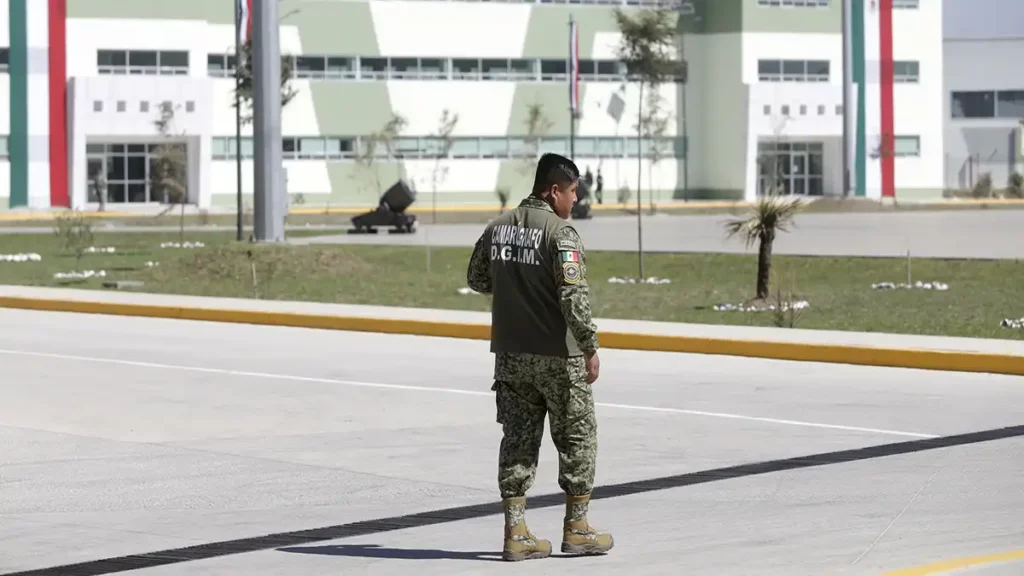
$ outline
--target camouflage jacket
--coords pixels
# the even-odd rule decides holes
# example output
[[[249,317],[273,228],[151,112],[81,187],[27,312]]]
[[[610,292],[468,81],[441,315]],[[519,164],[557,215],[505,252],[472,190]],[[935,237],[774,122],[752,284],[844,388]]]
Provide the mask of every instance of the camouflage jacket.
[[[552,247],[553,255],[549,263],[560,311],[570,334],[580,350],[594,350],[598,349],[597,328],[592,319],[583,241],[572,226],[564,226],[557,231],[553,238],[548,239],[547,245]],[[535,354],[496,352],[495,376],[517,374],[528,368],[527,372],[548,371],[580,362],[582,357],[551,357]],[[490,255],[486,246],[487,232],[477,241],[471,256],[467,271],[467,281],[470,288],[481,293],[492,294],[494,290]],[[553,212],[547,202],[528,196],[519,206]],[[558,256],[564,252],[578,254],[578,261],[571,268]]]

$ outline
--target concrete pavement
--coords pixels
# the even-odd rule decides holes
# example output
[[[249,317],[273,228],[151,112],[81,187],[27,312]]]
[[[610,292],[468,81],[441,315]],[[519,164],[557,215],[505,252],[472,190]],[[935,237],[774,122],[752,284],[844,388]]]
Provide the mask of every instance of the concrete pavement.
[[[0,480],[0,575],[86,561],[95,575],[135,566],[140,574],[464,574],[490,574],[515,569],[497,562],[502,522],[487,505],[495,502],[495,452],[499,438],[490,388],[491,361],[486,342],[78,314],[0,310],[0,395]],[[608,557],[536,561],[522,568],[541,575],[583,570],[590,574],[826,574],[874,575],[931,562],[1018,550],[1024,495],[1016,488],[1024,471],[1024,378],[656,353],[604,350],[596,393],[600,423],[599,492],[591,520],[615,532],[617,547]],[[546,439],[528,518],[534,531],[557,542],[560,523],[555,454]],[[351,537],[300,543],[296,531],[322,527]],[[1002,573],[985,566],[977,574],[1018,574],[1024,564],[1005,560]],[[153,556],[146,553],[206,544],[199,548]]]
[[[987,210],[979,209],[893,212],[811,213],[798,215],[795,228],[778,236],[774,244],[776,254],[836,256],[904,257],[909,249],[916,258],[1024,259],[1024,210]],[[700,252],[739,253],[750,252],[739,238],[725,238],[723,224],[735,216],[721,215],[644,215],[642,219],[644,249],[651,252]],[[346,244],[423,245],[428,242],[436,246],[471,247],[483,228],[483,224],[420,224],[414,234],[391,234],[351,235],[346,232],[348,227],[320,224],[287,226],[290,231],[322,231],[323,235],[295,237],[288,241],[297,244]],[[637,247],[637,220],[635,216],[607,216],[574,222],[590,250],[615,251],[635,251]],[[174,226],[125,226],[109,223],[94,229],[98,232],[170,232],[179,230]],[[52,227],[0,227],[0,234],[52,234]],[[190,226],[187,231],[234,231],[234,226]]]
[[[774,253],[796,255],[902,257],[910,250],[914,257],[1015,259],[1024,258],[1024,210],[958,211],[863,213],[824,213],[799,215],[792,230],[778,236],[774,245]],[[735,216],[715,215],[644,215],[642,220],[644,249],[653,252],[705,252],[738,253],[750,252],[739,238],[726,239],[723,224]],[[428,242],[437,246],[471,247],[484,227],[478,224],[454,225],[421,225],[415,234],[335,235],[296,238],[291,241],[297,244],[329,243],[422,245]],[[574,222],[590,251],[633,251],[637,250],[637,226],[635,217],[607,216]]]
[[[0,284],[0,297],[10,297],[92,303],[107,303],[165,307],[173,309],[188,308],[295,314],[315,316],[333,316],[388,320],[407,320],[463,324],[490,325],[490,313],[475,311],[276,300],[265,300],[109,291]],[[615,332],[647,335],[726,339],[799,344],[819,344],[957,352],[969,352],[1024,356],[1024,340],[943,337],[920,335],[725,325],[703,324],[596,318],[595,322],[601,333]]]

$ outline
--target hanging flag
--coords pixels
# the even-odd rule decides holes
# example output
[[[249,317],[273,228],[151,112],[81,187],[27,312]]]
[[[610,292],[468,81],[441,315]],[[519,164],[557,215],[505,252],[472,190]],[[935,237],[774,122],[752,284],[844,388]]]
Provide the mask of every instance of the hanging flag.
[[[236,25],[236,29],[238,33],[237,41],[239,46],[244,46],[249,40],[251,35],[252,17],[252,0],[235,0],[236,7],[235,12],[237,20]],[[239,54],[240,63],[244,58],[244,54]]]
[[[575,21],[571,19],[570,26],[569,65],[569,81],[570,89],[569,93],[570,101],[570,109],[574,117],[578,111],[579,103],[579,63],[578,40],[578,28]]]

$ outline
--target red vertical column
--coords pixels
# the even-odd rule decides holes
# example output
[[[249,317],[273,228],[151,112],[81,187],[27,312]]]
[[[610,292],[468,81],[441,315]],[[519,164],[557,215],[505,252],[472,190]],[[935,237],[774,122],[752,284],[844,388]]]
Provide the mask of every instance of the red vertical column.
[[[895,140],[894,119],[893,11],[893,0],[879,0],[880,72],[880,84],[881,130],[882,136],[881,149],[883,153],[881,159],[882,193],[883,197],[895,197],[895,178],[894,145]]]
[[[66,33],[66,0],[48,0],[48,14],[49,120],[50,137],[49,142],[50,193],[51,206],[69,207],[67,116]]]

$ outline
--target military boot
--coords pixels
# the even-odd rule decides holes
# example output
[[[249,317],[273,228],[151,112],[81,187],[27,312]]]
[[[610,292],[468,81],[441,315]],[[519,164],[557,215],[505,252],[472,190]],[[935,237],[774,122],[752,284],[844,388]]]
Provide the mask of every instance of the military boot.
[[[550,556],[552,549],[550,541],[536,538],[529,530],[525,521],[525,513],[526,501],[525,496],[503,499],[505,521],[503,559],[507,561],[518,561],[543,558]]]
[[[565,515],[561,551],[570,554],[605,554],[614,547],[613,535],[606,533],[600,533],[587,522],[587,514],[589,506],[590,494],[585,495],[567,495],[566,511]]]

